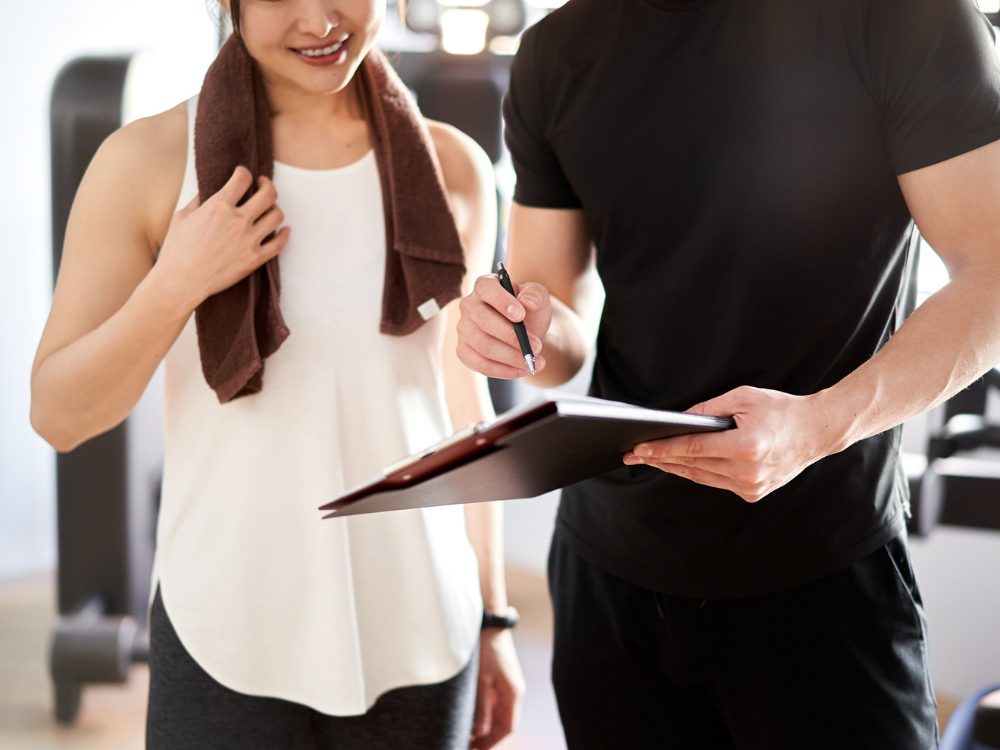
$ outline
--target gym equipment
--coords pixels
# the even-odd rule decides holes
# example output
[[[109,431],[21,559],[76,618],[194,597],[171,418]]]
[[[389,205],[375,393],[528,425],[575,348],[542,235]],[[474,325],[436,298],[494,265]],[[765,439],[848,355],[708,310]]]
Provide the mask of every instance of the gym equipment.
[[[126,682],[131,662],[147,660],[146,615],[162,452],[162,430],[159,418],[161,388],[153,385],[125,423],[67,453],[57,454],[58,594],[59,619],[51,641],[50,670],[54,685],[56,719],[62,723],[72,723],[79,709],[82,687],[89,682]],[[51,100],[53,270],[58,270],[70,206],[82,176],[101,142],[121,125],[123,95],[130,57],[86,58],[69,62],[56,77]]]

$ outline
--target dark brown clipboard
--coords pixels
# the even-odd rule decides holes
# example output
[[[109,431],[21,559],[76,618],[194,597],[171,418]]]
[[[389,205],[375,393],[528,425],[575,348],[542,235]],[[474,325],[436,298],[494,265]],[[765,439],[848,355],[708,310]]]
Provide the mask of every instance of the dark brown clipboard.
[[[552,397],[511,410],[488,423],[472,426],[433,446],[386,468],[382,475],[319,507],[329,513],[323,518],[454,504],[534,497],[622,466],[621,457],[639,442],[685,434],[723,430],[735,427],[732,419],[649,409],[592,398]]]

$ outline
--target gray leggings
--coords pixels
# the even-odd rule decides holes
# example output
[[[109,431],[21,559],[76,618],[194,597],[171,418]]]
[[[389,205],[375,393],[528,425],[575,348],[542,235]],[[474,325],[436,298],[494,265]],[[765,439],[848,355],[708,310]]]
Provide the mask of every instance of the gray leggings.
[[[150,682],[146,734],[147,750],[222,750],[229,748],[244,750],[389,750],[466,750],[469,746],[478,669],[478,648],[469,664],[458,675],[440,684],[400,688],[384,693],[365,715],[346,717],[329,716],[302,705],[283,700],[242,694],[223,686],[210,677],[183,648],[171,624],[157,590],[150,617]]]

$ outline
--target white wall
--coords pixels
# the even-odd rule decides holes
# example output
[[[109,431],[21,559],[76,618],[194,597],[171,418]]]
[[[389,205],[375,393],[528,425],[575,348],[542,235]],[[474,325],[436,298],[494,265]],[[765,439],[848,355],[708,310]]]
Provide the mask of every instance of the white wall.
[[[1000,683],[1000,646],[997,635],[1000,631],[1000,533],[943,527],[935,530],[929,539],[911,539],[911,551],[915,570],[924,600],[929,627],[929,649],[932,673],[937,691],[954,696],[962,696],[988,684]]]
[[[205,0],[52,0],[16,3],[5,0],[4,24],[0,24],[0,69],[3,79],[3,116],[0,120],[0,143],[4,143],[4,170],[0,185],[0,225],[5,229],[0,251],[0,313],[5,323],[0,327],[0,580],[53,566],[55,558],[54,453],[31,429],[28,421],[30,366],[51,300],[50,170],[49,161],[49,97],[56,74],[66,62],[81,55],[130,53],[139,50],[156,50],[164,57],[176,59],[184,71],[204,69],[214,54],[215,30]],[[197,91],[196,82],[178,100]]]

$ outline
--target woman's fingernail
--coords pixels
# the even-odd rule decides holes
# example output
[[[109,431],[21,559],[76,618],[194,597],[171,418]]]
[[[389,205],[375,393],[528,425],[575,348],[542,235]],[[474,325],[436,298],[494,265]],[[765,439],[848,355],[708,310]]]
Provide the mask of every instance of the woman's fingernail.
[[[648,456],[652,455],[652,449],[647,445],[640,445],[635,449],[635,453],[639,456]]]
[[[507,308],[506,312],[508,317],[513,318],[520,318],[520,308],[518,305],[511,303]]]
[[[541,302],[534,296],[530,295],[525,295],[520,298],[522,303],[527,304],[533,307],[537,307]]]

